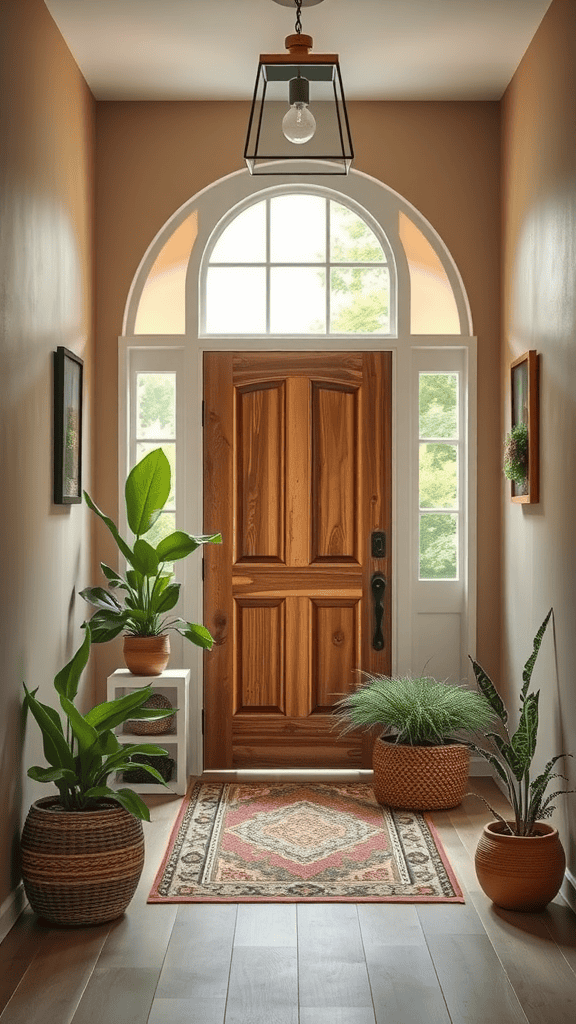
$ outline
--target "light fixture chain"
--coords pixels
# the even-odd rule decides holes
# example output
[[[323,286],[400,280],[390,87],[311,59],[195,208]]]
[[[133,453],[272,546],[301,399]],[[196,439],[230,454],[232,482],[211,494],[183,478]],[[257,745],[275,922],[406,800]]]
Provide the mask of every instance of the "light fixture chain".
[[[297,9],[297,15],[296,19],[295,28],[297,34],[301,34],[302,32],[301,9],[303,0],[295,0],[296,5]]]

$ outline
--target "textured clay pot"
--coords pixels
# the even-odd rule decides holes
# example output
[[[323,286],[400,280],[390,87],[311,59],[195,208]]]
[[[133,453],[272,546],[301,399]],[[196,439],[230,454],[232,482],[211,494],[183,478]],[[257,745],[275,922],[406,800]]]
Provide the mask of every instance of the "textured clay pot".
[[[470,755],[467,747],[461,744],[450,744],[435,746],[416,746],[402,745],[379,738],[373,747],[374,793],[379,803],[392,808],[416,810],[432,810],[453,808],[461,803],[467,788]]]
[[[140,676],[153,676],[160,675],[167,667],[170,655],[170,639],[168,635],[141,637],[125,635],[123,652],[126,666],[132,674]]]
[[[538,834],[529,838],[502,833],[503,825],[496,821],[485,826],[476,851],[475,864],[478,880],[485,894],[498,906],[504,909],[519,911],[537,911],[543,909],[557,894],[563,881],[565,866],[565,854],[556,829],[543,822],[537,822],[534,827]]]
[[[144,841],[141,821],[126,811],[115,800],[103,799],[98,809],[90,811],[69,811],[62,808],[57,797],[48,797],[37,801],[31,806],[24,826],[21,843],[22,871],[25,891],[31,907],[38,915],[58,925],[95,925],[115,919],[123,913],[135,892],[144,865]]]

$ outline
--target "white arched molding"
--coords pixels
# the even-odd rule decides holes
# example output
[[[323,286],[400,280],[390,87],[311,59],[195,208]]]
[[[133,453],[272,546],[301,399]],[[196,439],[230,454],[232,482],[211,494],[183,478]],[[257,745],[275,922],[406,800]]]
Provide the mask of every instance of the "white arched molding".
[[[141,261],[128,295],[119,347],[119,487],[122,494],[126,475],[135,458],[130,446],[135,374],[163,365],[177,372],[177,526],[199,533],[202,527],[202,353],[212,350],[388,350],[393,352],[393,673],[426,673],[456,681],[469,678],[467,655],[476,653],[476,348],[469,303],[458,268],[434,227],[407,201],[384,184],[357,170],[344,179],[316,178],[313,184],[296,184],[289,178],[275,178],[272,188],[243,169],[217,181],[184,204],[159,231]],[[218,235],[246,206],[273,194],[298,191],[320,194],[352,208],[370,225],[384,246],[391,271],[391,294],[395,294],[390,334],[287,336],[205,336],[200,331],[199,297],[207,259]],[[432,582],[418,579],[418,383],[420,371],[457,372],[460,386],[459,425],[463,453],[459,482],[461,499],[458,580]],[[409,219],[426,242],[453,292],[461,332],[446,334],[410,334],[411,270],[400,236],[400,214]],[[179,270],[178,287],[185,287],[185,329],[179,334],[134,334],[139,304],[152,269],[160,265],[173,234],[193,215],[194,223],[192,246],[185,275]],[[201,772],[202,653],[187,642],[173,654],[173,662],[191,668],[190,772]],[[179,566],[185,617],[202,621],[202,588],[199,558],[191,557]],[[184,227],[179,236],[192,237]]]

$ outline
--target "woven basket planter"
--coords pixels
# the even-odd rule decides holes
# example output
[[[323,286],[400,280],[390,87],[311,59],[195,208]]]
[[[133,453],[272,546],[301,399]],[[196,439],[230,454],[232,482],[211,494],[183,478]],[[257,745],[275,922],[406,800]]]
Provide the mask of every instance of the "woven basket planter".
[[[124,636],[123,653],[126,666],[133,675],[148,676],[160,675],[167,667],[170,655],[170,637],[165,634],[158,636],[134,636],[128,635]]]
[[[123,732],[139,735],[155,735],[166,734],[172,732],[176,715],[172,715],[165,718],[150,721],[144,720],[130,720],[125,722]],[[155,693],[141,706],[144,708],[160,710],[171,708],[172,706],[169,700],[164,694],[159,693]]]
[[[485,826],[476,851],[475,860],[476,873],[483,891],[496,905],[504,909],[529,912],[542,910],[557,894],[563,882],[566,861],[564,852],[557,830],[544,822],[536,822],[537,835],[530,837],[508,835],[502,832],[502,823],[495,821]]]
[[[102,800],[98,811],[64,811],[56,797],[45,797],[31,806],[23,829],[21,847],[24,888],[31,907],[38,915],[58,925],[94,925],[115,919],[123,913],[135,892],[144,865],[144,843],[142,823],[113,800]]]
[[[373,748],[374,792],[379,803],[392,808],[415,810],[433,810],[454,808],[461,803],[467,788],[470,756],[468,748],[460,743],[435,746],[412,746],[398,744],[378,738]]]

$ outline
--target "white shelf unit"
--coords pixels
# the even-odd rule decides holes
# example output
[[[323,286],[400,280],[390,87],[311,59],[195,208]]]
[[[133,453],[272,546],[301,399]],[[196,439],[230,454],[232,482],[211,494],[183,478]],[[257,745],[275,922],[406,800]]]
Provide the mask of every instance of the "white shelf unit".
[[[167,670],[157,676],[136,676],[124,668],[115,671],[107,680],[107,700],[113,700],[119,698],[134,690],[151,684],[154,693],[160,693],[167,697],[173,707],[178,708],[171,732],[149,735],[142,735],[124,732],[125,725],[118,726],[115,731],[119,741],[128,744],[154,744],[166,749],[169,755],[174,759],[176,767],[172,779],[168,781],[166,787],[152,781],[152,776],[150,783],[137,783],[115,779],[109,784],[117,788],[125,786],[143,794],[161,794],[171,792],[180,795],[185,795],[188,779],[188,734],[190,669]]]

